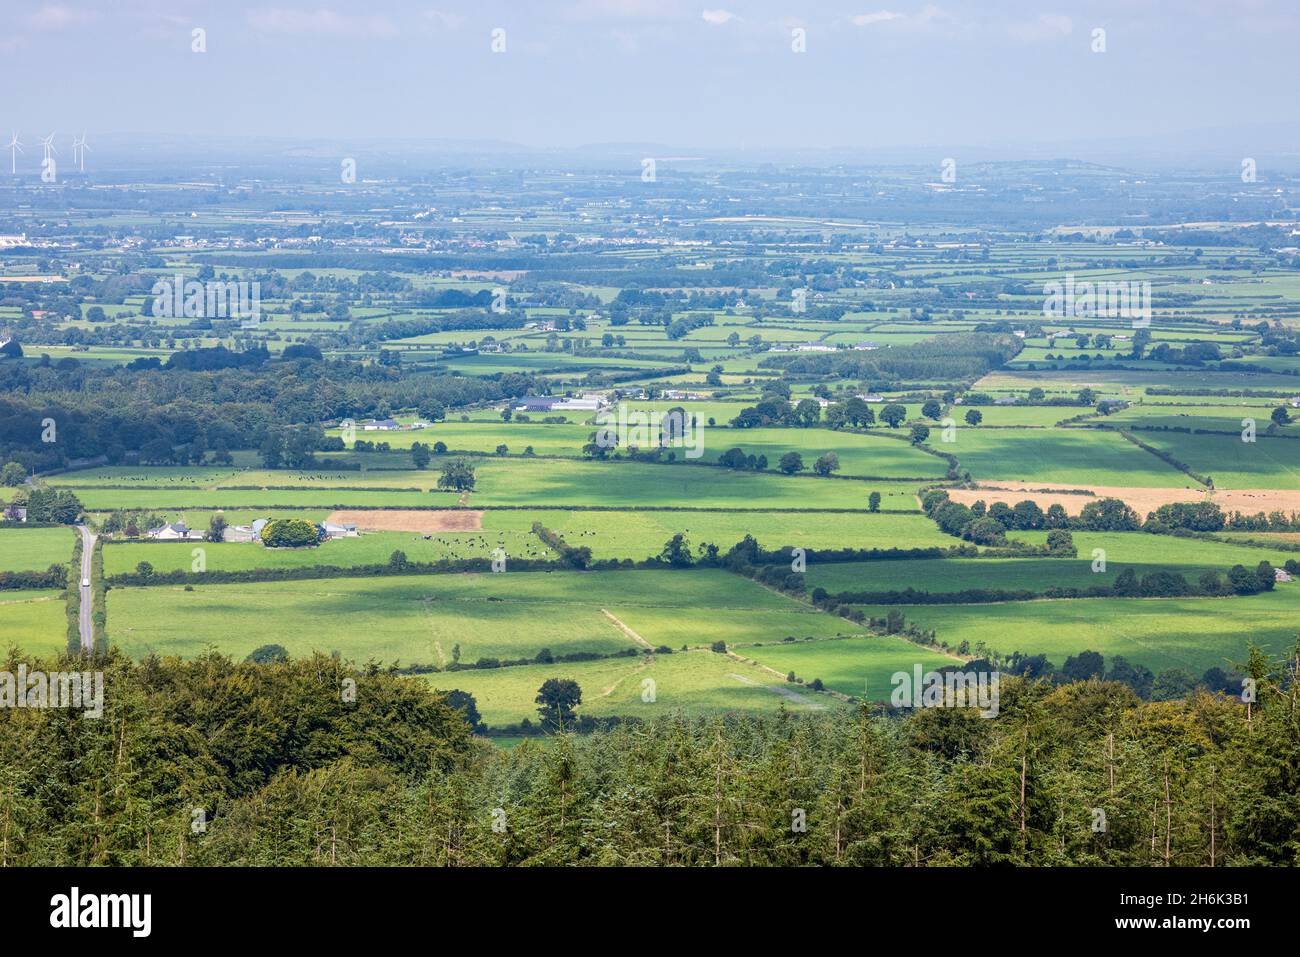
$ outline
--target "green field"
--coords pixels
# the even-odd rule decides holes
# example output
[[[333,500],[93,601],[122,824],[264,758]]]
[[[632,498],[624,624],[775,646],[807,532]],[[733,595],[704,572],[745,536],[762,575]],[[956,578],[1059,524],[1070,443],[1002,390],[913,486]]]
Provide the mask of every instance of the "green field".
[[[958,428],[955,443],[937,447],[957,455],[962,470],[968,470],[977,481],[1032,481],[1084,485],[1121,485],[1151,487],[1181,487],[1195,484],[1188,476],[1110,431],[1085,429],[1004,429]]]
[[[266,548],[257,543],[159,542],[114,542],[106,544],[104,551],[105,573],[110,576],[134,571],[139,562],[148,562],[156,571],[197,570],[194,564],[200,560],[207,571],[240,571],[257,568],[277,568],[322,565],[340,567],[386,563],[394,551],[401,550],[412,562],[431,562],[441,560],[490,559],[494,549],[504,548],[508,557],[543,560],[556,558],[555,554],[529,531],[494,530],[490,531],[433,533],[429,536],[408,532],[369,532],[357,537],[328,540],[313,548]],[[521,513],[496,513],[509,516]]]
[[[740,577],[716,570],[474,574],[319,580],[269,583],[111,589],[108,595],[110,640],[135,657],[150,653],[196,655],[210,645],[241,658],[262,644],[280,643],[295,657],[316,650],[339,653],[349,661],[446,665],[459,643],[463,662],[473,662],[482,657],[528,658],[547,647],[555,655],[589,651],[604,653],[642,646],[614,621],[615,617],[651,645],[704,647],[717,640],[738,641],[777,640],[787,635],[825,637],[858,632],[850,623],[785,598]]]
[[[861,592],[902,590],[911,587],[919,591],[946,593],[971,589],[1027,590],[1040,591],[1052,587],[1086,588],[1111,584],[1123,570],[1132,569],[1139,577],[1157,571],[1172,571],[1183,575],[1192,586],[1200,574],[1207,571],[1225,572],[1237,563],[1253,569],[1263,559],[1277,566],[1284,564],[1289,553],[1141,532],[1117,533],[1073,532],[1078,558],[1001,558],[876,561],[849,563],[808,563],[806,580],[809,588],[822,587],[832,594],[847,591]],[[1043,544],[1047,532],[1012,532],[1008,537],[1033,544]],[[1104,550],[1105,569],[1093,572],[1094,550]]]
[[[879,635],[834,640],[804,641],[738,648],[737,652],[779,672],[792,672],[806,683],[818,678],[829,688],[847,695],[863,697],[875,701],[887,701],[892,687],[890,677],[901,670],[910,673],[917,663],[926,671],[956,664],[957,660],[900,638]]]
[[[1217,488],[1234,489],[1256,488],[1265,489],[1300,489],[1300,440],[1257,434],[1255,442],[1244,442],[1239,435],[1193,435],[1177,433],[1143,432],[1136,435],[1146,443],[1170,453],[1199,473],[1211,477]],[[1256,429],[1261,433],[1268,419],[1261,415]]]
[[[1300,608],[1300,585],[1280,585],[1275,591],[1247,597],[1218,598],[1045,600],[1013,603],[955,606],[863,606],[864,613],[881,618],[892,609],[902,611],[909,623],[936,630],[937,638],[953,646],[967,640],[973,649],[978,642],[1005,656],[1015,651],[1045,654],[1059,667],[1068,656],[1090,649],[1110,658],[1118,654],[1155,672],[1180,667],[1199,675],[1208,668],[1244,661],[1251,641],[1275,655],[1294,648],[1297,633],[1296,616]]]
[[[473,694],[484,721],[490,725],[514,724],[526,718],[536,723],[538,716],[534,699],[541,684],[549,678],[569,678],[578,682],[584,698],[576,713],[594,717],[623,716],[647,719],[675,712],[694,715],[731,711],[747,713],[770,713],[783,709],[798,713],[844,706],[832,696],[788,683],[757,666],[706,650],[562,664],[522,666],[490,670],[473,670],[427,675],[427,679],[435,688],[463,690]]]
[[[755,513],[630,511],[624,512],[577,511],[533,513],[545,526],[562,534],[569,545],[591,547],[594,559],[630,557],[638,560],[658,553],[673,534],[683,532],[694,549],[704,543],[716,544],[723,552],[750,534],[766,549],[773,550],[787,545],[812,549],[922,547],[950,547],[959,542],[939,531],[932,521],[920,514],[814,513],[782,512]]]
[[[52,565],[66,564],[71,558],[74,545],[73,533],[67,528],[22,528],[12,529],[0,528],[0,571],[42,571]]]
[[[850,480],[735,471],[702,465],[580,461],[576,460],[481,457],[472,459],[478,481],[466,504],[473,506],[511,505],[726,508],[792,508],[865,509],[868,493],[878,486]],[[459,497],[449,492],[406,490],[435,487],[439,473],[437,460],[428,470],[348,472],[321,470],[248,471],[211,476],[212,482],[189,482],[167,473],[155,487],[148,484],[149,469],[130,470],[133,482],[120,481],[118,470],[90,470],[61,477],[89,510],[133,509],[210,511],[216,509],[252,510],[261,507],[451,507]],[[899,443],[877,440],[888,452],[919,456],[927,462],[942,462]],[[908,497],[910,491],[897,487],[900,500]],[[904,506],[886,504],[882,507],[916,507],[914,501]],[[124,489],[103,487],[116,484],[131,485]]]
[[[66,605],[61,591],[54,590],[14,590],[0,592],[0,652],[15,646],[28,655],[54,656],[63,654],[67,643]]]

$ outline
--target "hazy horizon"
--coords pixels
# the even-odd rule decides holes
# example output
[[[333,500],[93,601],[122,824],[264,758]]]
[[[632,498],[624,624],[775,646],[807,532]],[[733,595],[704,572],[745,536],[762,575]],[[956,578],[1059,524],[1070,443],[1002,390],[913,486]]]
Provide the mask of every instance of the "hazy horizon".
[[[530,5],[454,0],[373,3],[360,13],[343,4],[284,2],[69,2],[24,6],[4,0],[3,20],[12,27],[0,41],[0,77],[11,95],[0,119],[5,134],[16,130],[29,150],[47,133],[207,138],[236,142],[271,137],[321,142],[430,141],[518,145],[529,152],[657,143],[708,152],[793,154],[836,151],[873,156],[930,148],[1002,157],[1114,155],[1220,151],[1226,156],[1300,153],[1290,62],[1300,29],[1300,12],[1280,0],[1256,0],[1225,9],[1217,3],[1103,2],[901,4],[829,0],[814,12],[772,2],[605,0],[548,0]],[[203,52],[194,52],[194,29],[203,29]]]

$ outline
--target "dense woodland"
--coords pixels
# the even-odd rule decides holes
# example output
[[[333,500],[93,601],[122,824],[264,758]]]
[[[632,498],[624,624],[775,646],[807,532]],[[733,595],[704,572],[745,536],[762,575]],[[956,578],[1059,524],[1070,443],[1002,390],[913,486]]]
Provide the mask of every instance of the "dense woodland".
[[[80,365],[0,363],[0,456],[35,469],[58,468],[70,461],[103,455],[117,463],[129,453],[141,452],[144,461],[198,461],[208,453],[260,447],[270,432],[340,418],[384,417],[401,408],[419,408],[432,418],[442,418],[445,408],[527,394],[534,382],[528,375],[510,374],[490,380],[400,370],[376,364],[306,359],[271,359],[263,349],[253,350],[254,361],[235,361],[249,353],[234,353],[220,347],[182,355],[209,354],[212,368],[92,369]],[[49,417],[57,422],[58,442],[42,442],[42,420]],[[221,368],[223,355],[232,360]]]
[[[1184,701],[1142,703],[1122,684],[1091,681],[1061,686],[1004,677],[998,717],[983,720],[974,709],[927,708],[903,717],[861,711],[823,716],[689,718],[674,714],[585,736],[560,734],[505,751],[472,736],[463,712],[418,682],[372,669],[357,673],[333,658],[238,664],[215,653],[190,661],[151,658],[135,663],[115,653],[102,662],[107,692],[104,718],[88,721],[75,711],[0,710],[0,864],[329,865],[385,864],[796,865],[1294,865],[1300,862],[1300,687],[1291,678],[1296,660],[1268,662],[1256,653],[1244,669],[1260,675],[1255,703],[1200,693]],[[349,678],[356,681],[355,702],[346,701]]]

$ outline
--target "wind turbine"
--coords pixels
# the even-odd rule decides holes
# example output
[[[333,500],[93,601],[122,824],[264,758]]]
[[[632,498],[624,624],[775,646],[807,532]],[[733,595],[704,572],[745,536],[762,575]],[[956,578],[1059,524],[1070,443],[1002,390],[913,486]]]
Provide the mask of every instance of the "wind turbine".
[[[52,132],[50,135],[42,139],[42,145],[44,149],[44,159],[47,164],[50,160],[52,155],[57,155],[57,151],[54,147],[53,142],[55,134]]]
[[[23,151],[15,131],[12,136],[11,142],[7,147],[11,152],[11,175],[16,175],[16,152]]]
[[[84,130],[82,136],[78,139],[74,134],[73,150],[74,148],[74,161],[78,162],[80,172],[84,173],[84,157],[89,148],[86,142],[86,135]]]

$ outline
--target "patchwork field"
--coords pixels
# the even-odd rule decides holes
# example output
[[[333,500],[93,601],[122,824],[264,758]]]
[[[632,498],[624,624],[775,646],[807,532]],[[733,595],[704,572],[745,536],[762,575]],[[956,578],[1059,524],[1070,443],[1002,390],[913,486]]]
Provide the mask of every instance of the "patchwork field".
[[[1157,571],[1175,571],[1192,583],[1203,571],[1225,571],[1238,563],[1253,569],[1263,559],[1279,566],[1285,562],[1288,553],[1141,532],[1123,533],[1074,532],[1078,558],[953,559],[824,563],[809,562],[806,575],[809,588],[822,587],[833,594],[843,592],[900,591],[910,587],[920,591],[947,593],[972,589],[1021,590],[1041,591],[1051,587],[1085,588],[1111,584],[1124,569],[1132,569],[1139,577]],[[1045,541],[1046,532],[1011,532],[1008,537],[1038,545]],[[1105,569],[1093,572],[1094,550],[1104,550]]]
[[[1132,485],[1162,487],[1180,487],[1191,481],[1185,474],[1127,441],[1116,433],[1104,430],[1066,429],[1035,430],[958,428],[955,442],[942,448],[958,457],[961,469],[969,472],[976,481],[995,483],[1007,481],[1048,482],[1073,485]]]
[[[74,545],[73,532],[65,528],[0,528],[0,571],[43,571],[50,566],[66,564],[71,558]]]
[[[293,655],[337,651],[349,661],[446,665],[459,644],[462,661],[473,662],[483,657],[530,658],[546,647],[555,655],[579,652],[607,653],[645,646],[627,633],[629,629],[651,646],[706,646],[714,641],[778,640],[787,635],[820,637],[856,633],[853,624],[809,608],[729,573],[709,571],[668,571],[519,573],[322,580],[181,587],[114,588],[108,595],[111,640],[133,656],[155,653],[193,656],[212,644],[240,658],[263,644],[281,644]]]
[[[488,670],[468,670],[423,676],[435,688],[464,690],[473,694],[484,721],[490,725],[514,724],[526,719],[537,722],[535,698],[539,687],[549,678],[570,678],[578,682],[584,696],[578,713],[594,717],[629,716],[647,719],[673,712],[696,715],[728,711],[747,713],[771,713],[783,709],[797,713],[843,707],[843,703],[832,696],[786,682],[755,665],[702,649],[683,652],[551,665],[534,665]]]
[[[66,605],[62,592],[51,590],[0,590],[0,653],[16,648],[29,655],[55,656],[63,653],[66,646]]]
[[[1065,484],[1041,482],[1002,482],[983,484],[974,489],[950,489],[949,494],[953,500],[967,505],[982,499],[987,505],[999,501],[1011,504],[1030,498],[1045,510],[1053,504],[1060,504],[1069,515],[1077,515],[1088,502],[1101,498],[1118,498],[1130,505],[1142,517],[1166,503],[1211,501],[1227,513],[1237,511],[1247,514],[1280,510],[1287,512],[1300,510],[1300,489],[1276,489],[1262,488],[1210,490],[1189,480],[1184,488],[1153,488]],[[1042,491],[1053,488],[1092,491],[1093,496]]]
[[[1100,652],[1108,659],[1117,654],[1157,672],[1180,667],[1197,676],[1210,667],[1227,667],[1244,661],[1249,643],[1253,642],[1275,655],[1294,648],[1296,637],[1295,615],[1300,611],[1300,587],[1283,585],[1273,592],[1248,597],[1184,599],[1100,599],[1048,600],[988,605],[944,606],[865,606],[863,612],[881,617],[893,608],[904,613],[908,622],[936,630],[938,638],[954,646],[963,640],[1008,655],[1015,651],[1046,654],[1058,667],[1069,656],[1085,649]]]
[[[365,510],[361,511],[335,511],[328,516],[327,521],[336,524],[355,524],[359,531],[406,531],[427,533],[449,531],[475,531],[483,528],[483,513],[479,511],[462,510],[434,511]]]
[[[1217,489],[1265,489],[1292,490],[1300,488],[1300,440],[1257,434],[1254,442],[1244,442],[1239,435],[1191,435],[1179,433],[1144,432],[1140,435],[1144,442],[1170,453],[1199,473],[1212,478]],[[1259,424],[1261,433],[1265,419]]]
[[[833,640],[805,641],[737,648],[737,652],[779,673],[793,672],[806,683],[818,678],[828,688],[850,696],[864,697],[872,701],[887,701],[893,686],[890,679],[897,671],[910,673],[918,663],[924,672],[956,664],[959,660],[901,639],[887,636],[868,636]]]

